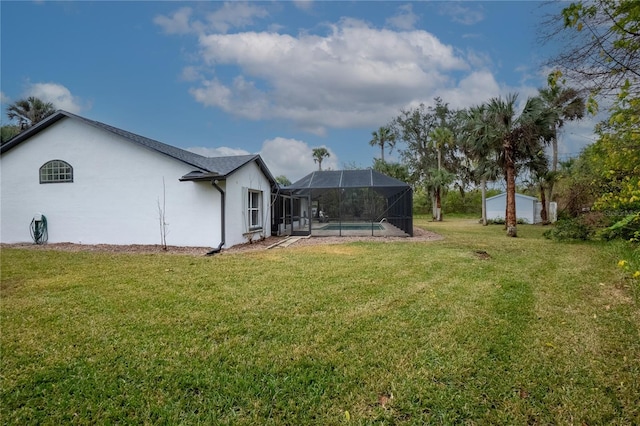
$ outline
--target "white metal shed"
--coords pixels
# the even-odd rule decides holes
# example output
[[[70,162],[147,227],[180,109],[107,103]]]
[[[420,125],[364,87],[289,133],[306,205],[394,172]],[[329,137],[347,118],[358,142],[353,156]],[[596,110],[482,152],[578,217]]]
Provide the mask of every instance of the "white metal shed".
[[[539,218],[540,214],[536,207],[539,202],[537,198],[522,194],[516,193],[516,215],[517,219],[522,219],[531,224],[539,222]],[[506,209],[506,193],[502,193],[486,199],[487,207],[487,219],[490,220],[505,219]]]

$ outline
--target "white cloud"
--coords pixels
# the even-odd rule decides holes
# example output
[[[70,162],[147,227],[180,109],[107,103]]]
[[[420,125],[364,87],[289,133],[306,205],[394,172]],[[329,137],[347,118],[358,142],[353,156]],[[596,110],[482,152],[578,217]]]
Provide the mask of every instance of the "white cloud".
[[[268,13],[266,9],[252,3],[234,2],[225,2],[216,11],[205,14],[205,20],[192,19],[193,9],[189,7],[183,7],[177,10],[168,16],[160,15],[156,16],[152,21],[157,25],[161,27],[166,34],[181,34],[196,33],[200,34],[209,31],[224,33],[234,28],[243,28],[252,25],[255,19],[268,17]]]
[[[82,104],[81,100],[71,94],[70,90],[61,84],[53,83],[34,83],[29,86],[25,92],[24,97],[34,96],[44,101],[53,103],[56,109],[60,109],[77,114],[89,107]]]
[[[279,32],[285,28],[286,28],[285,26],[277,23],[272,23],[268,25],[268,32],[272,32],[275,33]]]
[[[202,87],[190,90],[190,92],[195,99],[206,106],[212,106],[219,107],[224,110],[228,110],[230,108],[231,94],[232,96],[231,90],[214,79],[211,81],[204,81]]]
[[[240,155],[247,155],[252,153],[245,150],[227,147],[207,148],[209,147],[190,147],[185,150],[207,157],[218,157]]]
[[[202,79],[203,77],[200,71],[197,67],[193,66],[188,66],[184,68],[183,69],[180,78],[181,80],[189,82],[194,82]]]
[[[294,139],[278,137],[264,141],[260,153],[261,156],[274,176],[284,175],[293,182],[318,169],[318,165],[314,162],[312,154],[313,147],[311,147],[305,142]],[[323,170],[338,169],[339,160],[333,151],[328,147],[324,146],[329,151],[330,156],[324,159],[322,164]]]
[[[493,65],[493,61],[489,54],[482,52],[480,52],[469,49],[466,55],[467,60],[473,69],[484,69]]]
[[[207,106],[217,107],[240,116],[251,119],[260,119],[268,108],[268,101],[263,93],[256,89],[253,82],[245,80],[243,76],[238,76],[234,80],[230,88],[222,84],[216,79],[209,81],[203,81],[201,87],[191,89],[190,92],[197,101]]]
[[[387,24],[393,27],[397,28],[401,30],[410,30],[414,29],[417,22],[419,18],[413,11],[412,4],[406,4],[399,7],[399,11],[395,15],[391,17],[386,20]]]
[[[523,99],[537,91],[524,80],[518,88],[499,84],[491,70],[499,66],[488,54],[472,50],[464,51],[443,43],[431,33],[423,30],[410,29],[418,18],[409,4],[399,6],[397,14],[386,22],[401,30],[378,28],[359,19],[343,18],[337,22],[324,24],[325,33],[301,32],[297,34],[279,33],[277,25],[268,31],[245,31],[226,33],[230,28],[250,25],[256,19],[266,16],[266,12],[254,4],[226,3],[214,13],[198,17],[190,10],[180,9],[171,16],[177,22],[171,28],[156,19],[157,24],[178,31],[188,27],[197,36],[198,48],[194,63],[184,68],[181,78],[191,83],[189,92],[198,103],[243,118],[253,120],[281,120],[300,130],[323,136],[332,128],[374,128],[396,116],[401,109],[414,107],[421,103],[432,104],[434,97],[439,96],[453,108],[461,108],[479,104],[493,97],[517,91]],[[481,5],[452,3],[442,5],[440,12],[469,25],[485,18]]]
[[[4,92],[0,91],[0,103],[5,104],[10,102],[10,99]]]
[[[490,98],[500,96],[504,91],[497,82],[492,73],[486,70],[481,70],[473,72],[461,80],[456,87],[444,88],[437,91],[437,95],[439,96],[453,108],[464,108],[480,104],[489,100]]]
[[[211,28],[216,31],[225,32],[232,28],[242,28],[253,24],[255,18],[265,18],[269,13],[262,7],[257,6],[253,3],[229,2],[225,2],[221,8],[207,15],[207,20]]]
[[[154,23],[162,28],[166,34],[185,34],[193,31],[190,20],[192,9],[189,7],[182,7],[168,17],[160,15],[156,16],[153,20]]]
[[[440,8],[440,14],[448,16],[455,22],[465,25],[472,25],[483,20],[484,18],[484,12],[481,5],[476,5],[475,7],[465,6],[456,2],[443,2]]]
[[[430,33],[420,30],[398,32],[385,29],[376,29],[359,20],[345,19],[329,27],[329,33],[323,36],[304,33],[297,36],[263,32],[200,35],[199,40],[203,62],[218,77],[202,80],[199,85],[190,89],[191,96],[204,105],[219,108],[231,114],[253,119],[284,119],[293,121],[297,127],[322,135],[327,127],[343,128],[374,125],[387,121],[403,107],[416,100],[425,101],[432,98],[437,89],[452,83],[446,72],[454,70],[466,70],[469,64],[452,47],[442,43]],[[238,69],[240,73],[229,81],[224,81],[218,67]]]
[[[294,139],[278,137],[264,141],[259,153],[274,176],[284,175],[293,182],[319,168],[314,161],[312,154],[313,147],[310,147],[306,142]],[[186,150],[207,157],[215,157],[241,155],[246,155],[251,153],[243,149],[227,147],[191,147]],[[339,160],[335,153],[328,147],[323,145],[330,152],[330,157],[323,159],[323,170],[334,169],[338,169]]]

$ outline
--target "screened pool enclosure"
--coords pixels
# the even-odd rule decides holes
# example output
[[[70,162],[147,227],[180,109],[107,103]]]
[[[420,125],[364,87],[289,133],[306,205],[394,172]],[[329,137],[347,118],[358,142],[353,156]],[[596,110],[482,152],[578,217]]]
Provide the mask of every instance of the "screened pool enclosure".
[[[406,183],[372,170],[346,170],[342,171],[315,171],[289,186],[281,188],[274,206],[272,231],[278,235],[348,236],[413,236],[412,205],[413,201],[411,187]]]

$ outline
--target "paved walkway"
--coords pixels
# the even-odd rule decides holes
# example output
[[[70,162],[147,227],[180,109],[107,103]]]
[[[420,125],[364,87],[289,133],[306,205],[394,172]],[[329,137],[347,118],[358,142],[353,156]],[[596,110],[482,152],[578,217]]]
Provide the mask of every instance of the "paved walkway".
[[[288,247],[293,244],[302,239],[310,238],[310,236],[291,236],[287,238],[278,242],[267,247],[267,249],[278,248],[284,248]]]

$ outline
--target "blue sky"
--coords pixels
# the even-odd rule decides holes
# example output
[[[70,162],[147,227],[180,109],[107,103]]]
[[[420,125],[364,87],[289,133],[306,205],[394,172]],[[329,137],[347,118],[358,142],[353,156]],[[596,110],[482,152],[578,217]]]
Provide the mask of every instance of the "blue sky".
[[[335,169],[347,166],[369,167],[380,150],[369,146],[372,132],[398,115],[399,111],[422,103],[431,104],[437,95],[453,107],[468,107],[511,92],[518,92],[522,101],[544,85],[548,71],[541,66],[554,46],[540,46],[536,40],[542,14],[551,11],[537,2],[383,2],[347,1],[233,2],[21,2],[1,1],[1,91],[4,124],[6,104],[32,94],[53,102],[59,108],[208,156],[260,153],[274,174],[295,180],[316,169],[310,149],[324,145],[332,154],[322,165]],[[592,136],[592,121],[568,127],[561,142],[561,156],[576,155]],[[397,149],[386,157],[399,159]]]

